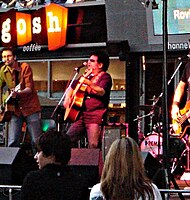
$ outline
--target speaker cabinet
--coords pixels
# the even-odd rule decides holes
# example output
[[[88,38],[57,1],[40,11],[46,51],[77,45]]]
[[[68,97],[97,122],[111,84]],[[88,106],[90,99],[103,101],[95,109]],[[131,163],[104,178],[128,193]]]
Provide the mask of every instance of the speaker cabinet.
[[[105,160],[105,158],[108,152],[111,145],[115,140],[120,138],[121,137],[126,136],[126,126],[122,125],[108,125],[110,126],[106,126],[105,129],[103,136],[102,147],[102,152],[103,160]]]
[[[23,180],[25,176],[29,171],[37,169],[37,165],[34,160],[33,156],[31,157],[27,155],[25,151],[19,148],[15,147],[0,147],[0,184],[3,185],[12,185],[10,184],[17,185],[21,185]]]
[[[78,174],[82,177],[80,178],[86,179],[88,186],[88,187],[92,187],[94,185],[99,182],[99,167],[100,149],[95,149],[77,148],[73,148],[71,154],[71,159],[69,163],[70,168],[72,169],[74,173]]]
[[[1,147],[0,150],[0,184],[12,184],[13,173],[13,169],[15,162],[17,156],[19,151],[19,148],[11,148]]]
[[[162,164],[158,159],[153,157],[150,152],[141,152],[142,157],[143,159],[144,165],[148,178],[152,180],[157,186],[158,188],[162,189],[166,187],[166,177],[164,173],[164,170]]]

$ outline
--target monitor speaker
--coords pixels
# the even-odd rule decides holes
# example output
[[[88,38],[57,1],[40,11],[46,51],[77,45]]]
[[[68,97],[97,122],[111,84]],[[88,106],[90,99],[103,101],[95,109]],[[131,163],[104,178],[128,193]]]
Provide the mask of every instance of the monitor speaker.
[[[73,171],[75,173],[78,175],[80,175],[81,178],[86,179],[86,181],[88,185],[88,187],[92,187],[94,185],[99,182],[99,169],[100,153],[100,149],[96,149],[78,148],[73,148],[71,152],[71,158],[69,164],[70,167]]]
[[[37,169],[37,165],[34,160],[33,156],[28,156],[25,151],[20,148],[14,147],[0,147],[0,185],[21,185],[23,180],[25,176],[29,171]]]
[[[108,152],[111,145],[115,140],[120,138],[124,136],[126,136],[126,126],[122,125],[108,125],[110,126],[105,126],[105,130],[103,135],[102,144],[102,156],[104,161],[105,159],[105,158]]]
[[[152,180],[152,182],[156,184],[158,188],[162,189],[166,187],[166,178],[163,166],[162,164],[157,158],[153,157],[151,153],[147,152],[141,152],[142,157],[143,159],[144,165],[148,178]]]

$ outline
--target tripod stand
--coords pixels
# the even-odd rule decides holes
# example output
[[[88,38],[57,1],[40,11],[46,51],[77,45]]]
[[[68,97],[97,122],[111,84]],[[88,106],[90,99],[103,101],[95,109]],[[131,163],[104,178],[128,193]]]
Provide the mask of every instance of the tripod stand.
[[[189,164],[190,158],[190,154],[189,139],[189,135],[188,138],[186,141],[186,151],[187,163],[185,171],[181,177],[180,180],[190,180],[190,162]]]

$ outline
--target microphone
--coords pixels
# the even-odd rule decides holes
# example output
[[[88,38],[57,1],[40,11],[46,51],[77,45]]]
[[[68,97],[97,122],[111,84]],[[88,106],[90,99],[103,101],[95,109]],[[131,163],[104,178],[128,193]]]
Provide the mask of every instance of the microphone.
[[[4,60],[0,60],[0,64],[4,64]]]
[[[87,62],[82,62],[84,63],[80,66],[74,68],[75,71],[79,71],[81,68],[86,67],[87,67]]]

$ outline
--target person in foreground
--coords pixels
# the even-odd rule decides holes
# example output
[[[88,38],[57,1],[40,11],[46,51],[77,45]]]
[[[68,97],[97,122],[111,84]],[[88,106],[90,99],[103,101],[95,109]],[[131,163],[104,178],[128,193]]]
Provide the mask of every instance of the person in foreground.
[[[138,145],[132,138],[128,137],[127,138],[123,138],[115,140],[112,144],[110,148],[106,157],[100,183],[93,186],[90,195],[90,200],[154,200],[152,199],[158,200],[162,200],[161,195],[156,185],[152,183],[146,176],[144,167],[140,151]]]
[[[86,200],[89,196],[89,192],[87,193],[88,188],[85,181],[78,175],[74,174],[67,165],[71,157],[71,144],[69,136],[64,133],[59,132],[54,130],[49,130],[41,135],[37,143],[37,152],[35,156],[34,156],[39,167],[39,170],[29,172],[24,179],[23,184],[21,190],[21,200]]]
[[[112,79],[109,73],[106,72],[109,66],[109,57],[107,53],[103,51],[92,51],[89,59],[87,63],[87,68],[86,73],[73,83],[69,89],[64,100],[64,107],[68,110],[71,104],[74,100],[72,98],[74,95],[76,101],[73,105],[73,109],[78,103],[80,98],[79,97],[83,96],[82,106],[77,109],[81,111],[78,115],[69,129],[67,133],[71,138],[72,143],[76,144],[80,138],[84,136],[85,133],[87,133],[88,143],[88,148],[99,148],[101,145],[101,136],[103,125],[105,124],[106,116],[107,111],[110,97],[110,92],[112,85]],[[87,86],[85,91],[81,92],[83,89],[76,90],[80,84]],[[71,116],[76,115],[75,113]],[[83,95],[80,94],[83,93]]]

